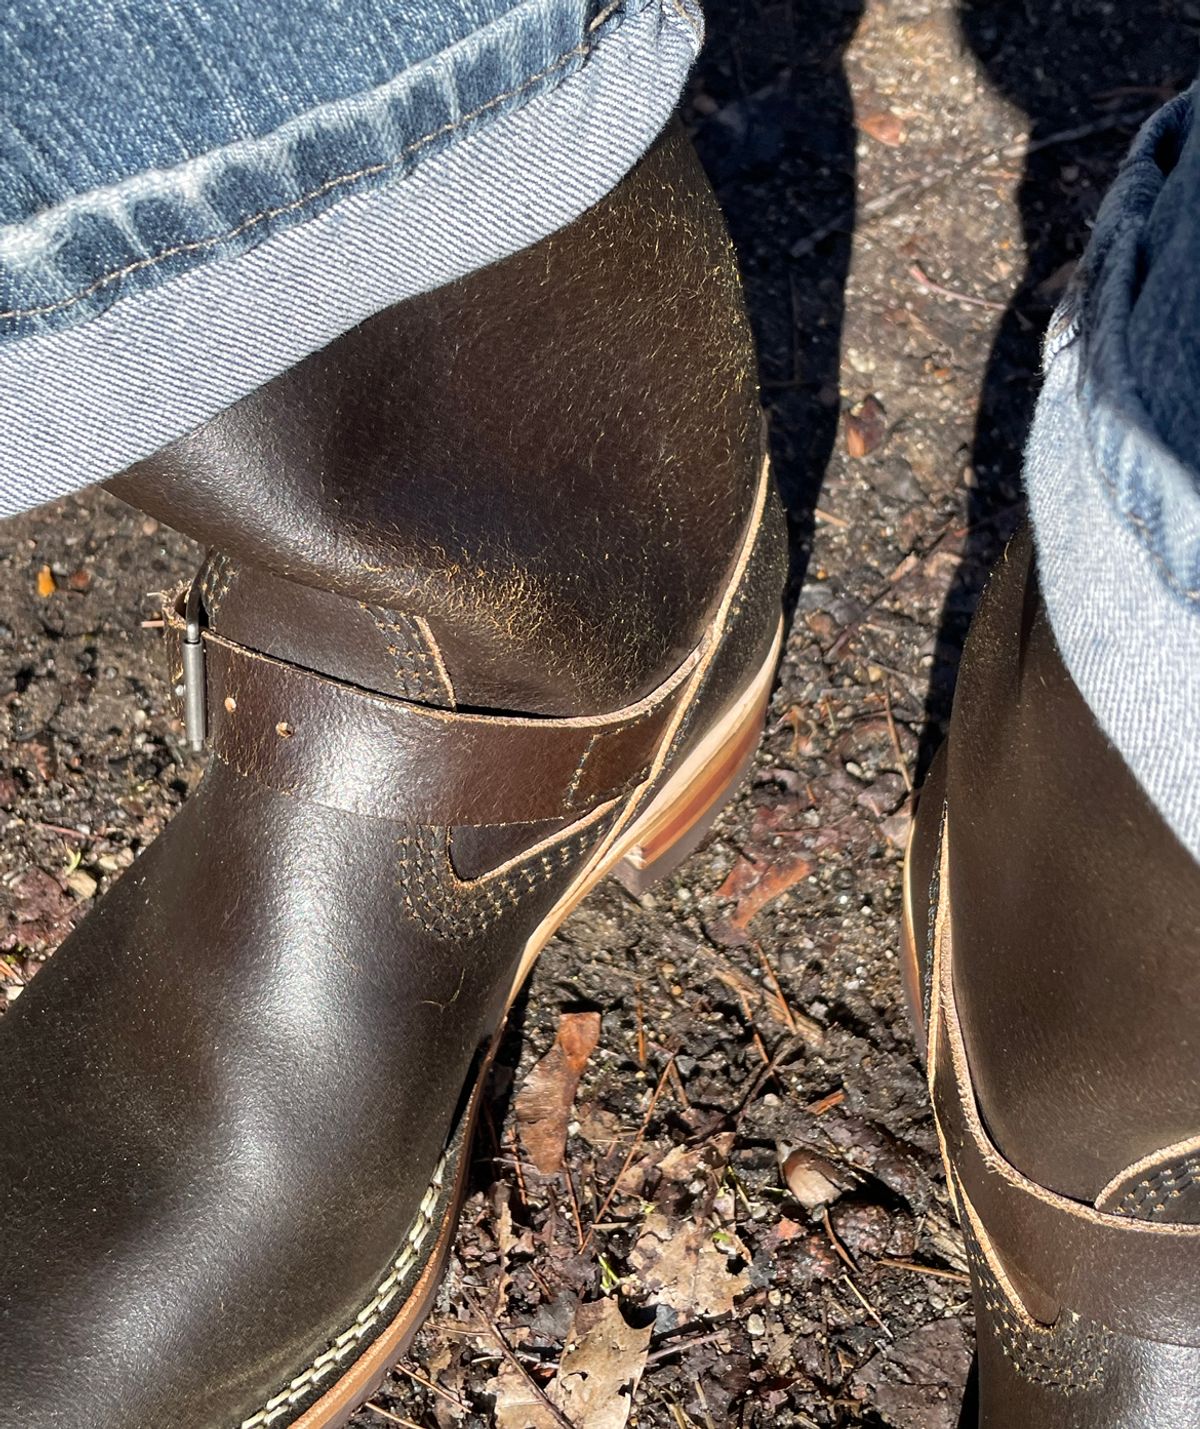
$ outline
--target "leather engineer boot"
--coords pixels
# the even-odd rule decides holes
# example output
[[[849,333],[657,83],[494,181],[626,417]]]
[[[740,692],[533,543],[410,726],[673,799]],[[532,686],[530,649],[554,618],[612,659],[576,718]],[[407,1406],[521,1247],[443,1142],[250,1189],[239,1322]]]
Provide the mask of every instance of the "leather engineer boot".
[[[0,1424],[6,1429],[324,1429],[344,1423],[407,1345],[430,1301],[450,1245],[484,1078],[507,1010],[544,943],[597,881],[616,871],[639,888],[690,849],[755,750],[780,644],[783,526],[764,463],[751,350],[731,248],[694,157],[674,132],[600,205],[534,249],[380,315],[111,484],[116,493],[212,547],[195,584],[167,609],[168,643],[191,739],[211,751],[206,776],[177,817],[71,936],[0,1025],[0,1181],[13,1234],[0,1238]]]
[[[1103,735],[1060,659],[1039,594],[1028,532],[1014,539],[988,585],[964,652],[949,739],[922,794],[908,861],[906,934],[908,990],[917,1025],[927,1031],[928,1072],[947,1173],[967,1244],[977,1316],[981,1427],[988,1429],[1179,1429],[1196,1424],[1200,1390],[1200,1042],[1195,1034],[1200,1007],[1200,872]]]

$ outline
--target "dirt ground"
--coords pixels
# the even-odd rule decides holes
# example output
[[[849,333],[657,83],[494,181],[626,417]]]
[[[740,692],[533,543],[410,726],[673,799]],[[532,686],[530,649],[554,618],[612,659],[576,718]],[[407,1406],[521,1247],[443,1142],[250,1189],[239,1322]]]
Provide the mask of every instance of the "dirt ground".
[[[354,1422],[356,1428],[577,1425],[579,1429],[862,1425],[941,1429],[957,1426],[971,1359],[970,1298],[896,971],[900,874],[909,792],[941,735],[965,625],[990,560],[1021,517],[1019,450],[1036,391],[1039,336],[1070,274],[1104,190],[1138,122],[1192,77],[1200,17],[1197,0],[710,0],[708,43],[683,111],[725,209],[745,273],[777,473],[792,518],[794,614],[770,723],[751,783],[679,875],[638,901],[607,885],[571,920],[543,958],[507,1041],[449,1276],[413,1351]],[[11,1002],[91,901],[150,841],[199,776],[167,714],[151,593],[191,573],[198,554],[187,542],[110,499],[87,493],[0,530],[0,991]],[[563,1169],[547,1171],[564,1136],[544,1107],[567,1104]]]

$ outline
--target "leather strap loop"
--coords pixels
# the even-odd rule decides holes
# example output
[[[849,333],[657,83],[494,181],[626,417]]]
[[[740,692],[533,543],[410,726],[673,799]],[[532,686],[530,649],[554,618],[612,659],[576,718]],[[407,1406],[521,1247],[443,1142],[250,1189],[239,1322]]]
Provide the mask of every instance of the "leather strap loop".
[[[951,1183],[959,1183],[998,1258],[1017,1285],[1026,1284],[1050,1303],[1114,1331],[1168,1344],[1200,1346],[1200,1225],[1162,1224],[1113,1215],[1059,1195],[1027,1179],[1000,1154],[987,1135],[977,1107],[954,996],[947,880],[943,875],[935,938],[930,1077],[936,1120]]]
[[[441,825],[528,822],[584,813],[626,792],[643,778],[704,654],[702,645],[659,688],[637,704],[603,717],[570,719],[500,717],[441,710],[366,691],[238,645],[209,630],[203,631],[207,740],[216,756],[239,772],[278,791],[347,812],[407,822]],[[164,611],[173,683],[182,695],[184,617],[178,601]]]

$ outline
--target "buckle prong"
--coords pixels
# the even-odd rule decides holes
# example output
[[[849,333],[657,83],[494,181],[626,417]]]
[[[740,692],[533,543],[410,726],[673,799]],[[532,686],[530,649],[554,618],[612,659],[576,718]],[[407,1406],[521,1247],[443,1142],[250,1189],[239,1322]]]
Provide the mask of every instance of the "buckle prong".
[[[184,611],[184,632],[182,641],[183,709],[185,734],[189,747],[196,752],[202,750],[207,735],[206,707],[207,701],[205,659],[201,621],[201,605],[200,582],[197,578],[189,588]]]

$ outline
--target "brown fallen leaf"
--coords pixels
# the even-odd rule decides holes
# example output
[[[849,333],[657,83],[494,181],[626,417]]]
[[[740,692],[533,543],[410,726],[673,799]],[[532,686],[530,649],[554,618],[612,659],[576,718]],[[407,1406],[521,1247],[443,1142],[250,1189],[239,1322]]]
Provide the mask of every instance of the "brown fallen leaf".
[[[545,1391],[546,1398],[575,1429],[625,1429],[646,1361],[653,1324],[639,1330],[628,1325],[615,1299],[578,1305],[555,1377]],[[495,1396],[494,1423],[497,1429],[562,1429],[562,1422],[523,1375],[506,1360],[486,1388]]]
[[[629,1257],[639,1279],[657,1302],[675,1310],[682,1319],[725,1315],[732,1311],[737,1298],[751,1287],[748,1271],[731,1269],[730,1260],[733,1255],[748,1263],[751,1255],[735,1233],[721,1228],[715,1232],[704,1223],[692,1223],[681,1230],[661,1212],[650,1213]]]
[[[716,1135],[695,1146],[684,1145],[673,1147],[660,1161],[657,1169],[664,1179],[676,1184],[685,1184],[704,1174],[715,1175],[727,1162],[735,1141],[734,1133],[730,1132]]]
[[[812,873],[812,864],[804,857],[796,857],[784,862],[754,862],[742,856],[737,862],[718,890],[718,896],[734,899],[736,906],[730,921],[738,929],[745,930],[756,915],[765,905]]]
[[[563,1014],[554,1046],[530,1071],[515,1101],[515,1110],[523,1144],[534,1166],[543,1174],[552,1174],[561,1169],[571,1109],[581,1076],[590,1055],[598,1043],[600,1031],[600,1015],[594,1011]]]
[[[787,1187],[796,1200],[809,1211],[831,1204],[840,1197],[847,1184],[846,1178],[833,1163],[805,1148],[790,1149],[780,1145],[779,1150],[781,1171]]]
[[[882,404],[873,396],[869,396],[846,413],[844,420],[846,447],[849,456],[858,459],[867,456],[880,446],[886,434],[886,412]]]
[[[897,147],[905,141],[905,130],[902,122],[893,112],[886,110],[879,110],[866,113],[858,121],[858,127],[873,139],[889,147]]]
[[[970,1367],[971,1349],[967,1333],[959,1319],[932,1320],[871,1358],[852,1378],[852,1393],[883,1415],[887,1423],[899,1429],[952,1429],[960,1422],[961,1388]]]
[[[580,1306],[549,1396],[578,1429],[625,1429],[647,1357],[653,1324],[637,1330],[627,1324],[616,1300],[606,1299]]]

